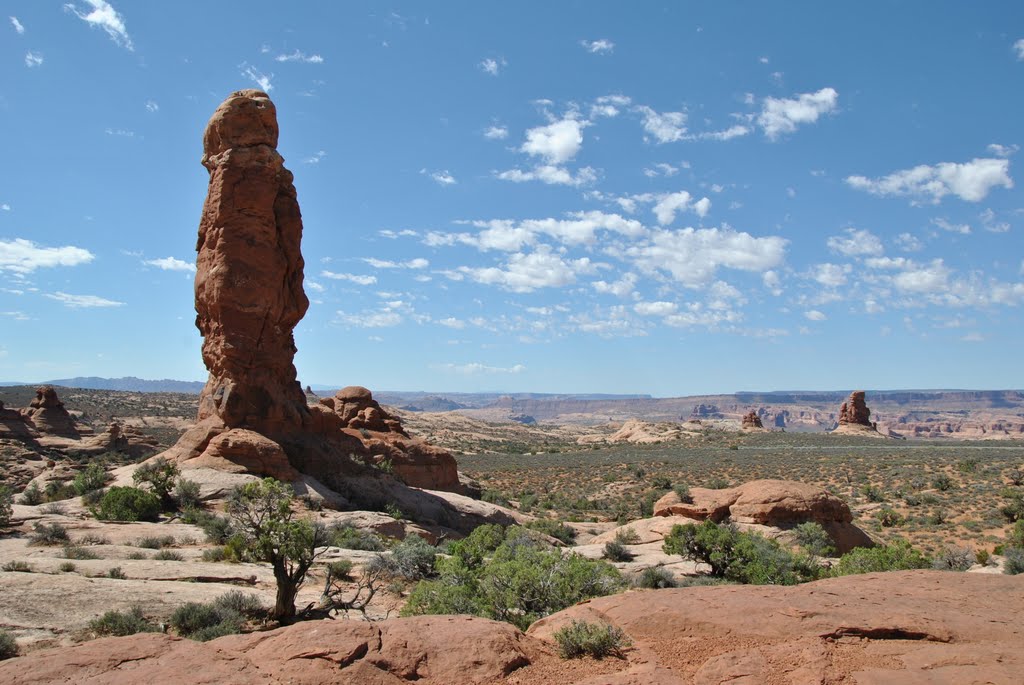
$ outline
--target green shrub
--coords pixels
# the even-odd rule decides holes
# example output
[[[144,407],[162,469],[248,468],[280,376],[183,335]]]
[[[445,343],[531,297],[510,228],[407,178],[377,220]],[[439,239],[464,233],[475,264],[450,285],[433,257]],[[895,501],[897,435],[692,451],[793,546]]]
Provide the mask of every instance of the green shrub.
[[[349,579],[353,568],[353,564],[351,560],[343,559],[342,560],[331,562],[326,565],[326,571],[330,573],[331,577],[341,579]]]
[[[424,539],[416,535],[409,535],[392,549],[389,556],[379,555],[374,559],[373,564],[385,571],[388,576],[410,581],[415,581],[434,575],[437,550]]]
[[[632,560],[634,556],[623,544],[614,540],[606,543],[603,552],[603,558],[607,559],[614,562],[627,562]]]
[[[35,482],[31,482],[22,493],[21,503],[27,505],[33,506],[41,504],[44,502],[44,496],[37,483]]]
[[[23,572],[30,573],[34,571],[33,567],[29,563],[18,560],[13,560],[6,563],[1,567],[3,571],[12,572]]]
[[[776,542],[756,534],[739,532],[733,525],[721,525],[708,520],[700,524],[674,525],[663,544],[663,550],[669,554],[676,554],[710,565],[712,576],[747,584],[769,584],[790,585],[816,578],[820,570],[817,565],[808,559],[796,556],[784,549]]]
[[[575,541],[577,534],[575,530],[559,521],[545,518],[539,518],[527,524],[527,527],[545,534],[557,539],[566,544],[570,544]]]
[[[6,660],[17,656],[19,652],[16,640],[11,634],[4,630],[0,630],[0,660]]]
[[[67,559],[81,560],[96,559],[100,557],[97,554],[88,548],[75,545],[66,545],[63,549],[63,557]]]
[[[1007,535],[1004,543],[1006,546],[1019,547],[1024,548],[1024,520],[1018,520]]]
[[[1006,547],[1003,552],[1005,557],[1004,566],[1004,573],[1010,575],[1016,575],[1024,573],[1024,548],[1014,547]]]
[[[38,522],[34,526],[34,531],[30,538],[30,544],[35,545],[45,545],[49,546],[60,545],[70,543],[70,539],[65,527],[58,523],[49,524]]]
[[[638,533],[631,528],[621,528],[616,533],[614,539],[617,542],[624,545],[628,545],[639,544],[641,539]]]
[[[1004,490],[1002,494],[1006,500],[1000,508],[1002,515],[1010,522],[1015,522],[1024,520],[1024,493],[1013,490]]]
[[[635,587],[643,589],[660,589],[676,587],[677,583],[671,573],[661,566],[643,568],[634,578],[633,583]]]
[[[935,557],[932,564],[932,568],[939,570],[945,570],[963,572],[971,568],[975,560],[975,555],[970,549],[962,548],[954,548],[950,547],[943,550]]]
[[[171,493],[180,474],[177,464],[159,456],[154,460],[141,464],[134,472],[132,478],[136,487],[143,487],[157,497],[162,506],[168,508],[172,507],[175,503]]]
[[[147,620],[139,606],[132,606],[126,611],[120,611],[112,610],[107,612],[101,617],[90,622],[90,630],[101,636],[126,636],[144,632],[158,632],[159,628],[153,623]]]
[[[832,569],[832,575],[840,576],[876,572],[929,568],[933,561],[918,550],[912,548],[907,541],[898,541],[891,544],[869,548],[856,548],[841,557],[839,561]]]
[[[77,494],[72,484],[55,481],[49,481],[46,486],[43,495],[45,501],[49,502],[65,500],[75,497]]]
[[[559,652],[562,658],[570,659],[588,655],[598,659],[608,656],[622,657],[622,650],[633,644],[620,628],[607,624],[590,623],[573,619],[570,624],[560,629],[554,633],[554,637],[559,646]]]
[[[97,518],[104,520],[129,521],[157,521],[161,510],[161,504],[159,498],[152,493],[133,487],[113,486],[105,493],[94,512]]]
[[[203,550],[201,557],[202,561],[209,562],[218,562],[225,561],[227,557],[224,547],[219,546]]]
[[[480,526],[466,539],[453,543],[449,550],[451,556],[437,563],[438,579],[420,582],[414,589],[402,613],[406,615],[464,613],[505,621],[524,629],[536,620],[586,599],[613,593],[622,587],[623,581],[615,568],[604,562],[589,560],[575,554],[564,555],[536,539],[528,530],[517,527],[506,529],[494,525]]]
[[[674,486],[673,490],[679,498],[681,503],[692,503],[692,496],[688,485],[684,483],[679,483]]]
[[[108,569],[106,576],[111,579],[121,579],[119,580],[127,579],[127,575],[126,575],[119,566]]]
[[[245,617],[256,618],[265,615],[267,611],[259,596],[252,594],[246,594],[239,590],[232,590],[214,599],[213,606],[220,611],[233,612]]]
[[[232,526],[229,518],[200,510],[189,510],[195,512],[193,523],[203,530],[207,542],[215,544],[225,544],[232,534]]]
[[[0,528],[7,527],[10,523],[12,515],[13,491],[6,484],[0,483]]]
[[[835,552],[831,537],[819,523],[809,521],[797,525],[793,530],[797,544],[809,554],[815,556],[829,556]]]
[[[952,478],[946,474],[943,473],[938,475],[933,479],[932,484],[935,489],[942,491],[948,491],[952,489],[954,485]]]
[[[61,572],[67,573],[75,571],[77,567],[75,564],[69,561],[70,562],[62,562],[57,569]]]
[[[896,527],[902,525],[904,521],[903,517],[893,509],[889,507],[884,507],[876,512],[875,517],[883,527]]]
[[[651,487],[660,490],[668,490],[672,488],[672,483],[670,478],[663,476],[654,476],[651,481]]]
[[[149,549],[160,549],[166,547],[172,547],[175,545],[176,541],[174,537],[169,535],[163,536],[148,536],[138,539],[135,544],[137,547]]]
[[[155,560],[177,561],[181,561],[185,560],[181,553],[168,549],[162,549],[153,555],[152,559]]]
[[[231,609],[203,603],[189,602],[177,608],[170,617],[170,625],[179,635],[199,641],[205,641],[226,635],[240,632],[243,620],[241,614]]]
[[[879,488],[871,484],[866,484],[861,489],[861,494],[870,502],[881,502],[885,501],[885,495]]]
[[[84,470],[79,472],[72,481],[72,486],[75,492],[80,496],[102,489],[106,484],[108,480],[108,474],[103,464],[98,461],[92,461]]]
[[[347,549],[369,551],[381,551],[385,549],[385,545],[379,536],[373,533],[361,530],[346,524],[339,525],[335,524],[327,528],[328,541],[331,546]]]
[[[710,489],[725,489],[731,487],[731,483],[729,480],[719,476],[710,479],[704,486]]]
[[[184,511],[198,507],[201,503],[201,489],[199,483],[182,478],[177,481],[173,493],[173,498],[179,511]]]

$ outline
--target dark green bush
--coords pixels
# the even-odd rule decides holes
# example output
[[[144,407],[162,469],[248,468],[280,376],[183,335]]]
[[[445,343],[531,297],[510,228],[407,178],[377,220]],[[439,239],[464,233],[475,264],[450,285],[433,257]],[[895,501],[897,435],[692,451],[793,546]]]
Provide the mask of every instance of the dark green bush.
[[[162,549],[152,556],[152,560],[181,561],[185,560],[182,554],[176,551],[168,549]]]
[[[173,498],[179,511],[184,511],[195,508],[200,506],[201,502],[200,496],[201,494],[200,484],[196,482],[182,478],[177,481],[173,493]]]
[[[58,567],[59,571],[65,573],[72,572],[76,570],[76,565],[71,562],[63,562]]]
[[[935,557],[932,564],[932,568],[939,570],[945,570],[963,572],[971,568],[975,560],[975,555],[972,550],[964,548],[954,548],[950,547],[943,550]]]
[[[170,626],[182,636],[200,641],[204,641],[225,635],[240,632],[243,620],[241,614],[229,608],[218,607],[214,604],[208,604],[189,602],[177,608],[170,617]]]
[[[336,547],[347,549],[369,551],[381,551],[385,549],[383,541],[376,534],[358,529],[346,524],[340,525],[336,524],[328,527],[327,532],[329,544]]]
[[[175,503],[171,493],[180,474],[177,464],[159,456],[154,460],[141,464],[134,472],[132,478],[136,487],[143,487],[156,496],[162,505],[167,508],[171,508]]]
[[[941,491],[948,491],[952,489],[954,485],[952,478],[946,474],[942,473],[935,477],[932,482],[934,488]]]
[[[634,587],[645,589],[660,589],[676,587],[677,583],[671,573],[661,566],[643,568],[634,578],[633,583]]]
[[[127,579],[127,575],[124,573],[120,567],[113,567],[108,570],[106,576],[111,579],[118,579],[122,580]]]
[[[902,525],[904,521],[903,517],[893,509],[889,507],[884,507],[876,512],[875,517],[883,527],[896,527]]]
[[[698,525],[690,524],[673,526],[663,545],[664,552],[678,555],[710,565],[712,576],[747,584],[769,584],[790,585],[816,578],[821,570],[808,559],[796,556],[784,549],[776,542],[756,534],[739,532],[733,525],[721,525],[708,520]]]
[[[576,658],[587,655],[600,659],[607,656],[613,656],[622,657],[622,650],[630,646],[631,642],[620,628],[607,624],[590,623],[573,619],[571,623],[555,632],[554,637],[559,646],[559,652],[563,659]]]
[[[559,521],[545,518],[539,518],[527,524],[527,527],[545,534],[557,539],[566,544],[570,544],[575,541],[577,534],[575,530]]]
[[[1014,547],[1006,547],[1003,552],[1005,557],[1004,568],[1004,573],[1010,575],[1016,575],[1024,573],[1024,548]]]
[[[1024,519],[1024,493],[1014,490],[1006,489],[1002,493],[1005,499],[1004,504],[1000,507],[1000,511],[1005,518],[1010,522],[1016,522]]]
[[[674,486],[673,490],[679,498],[681,503],[692,503],[692,496],[688,485],[684,483],[679,483]]]
[[[341,579],[349,579],[353,568],[353,564],[351,560],[344,559],[326,564],[326,570],[330,573],[331,577]]]
[[[379,555],[374,559],[373,564],[384,571],[388,576],[409,581],[416,581],[434,575],[434,569],[438,550],[418,535],[409,535],[392,549],[390,555]]]
[[[105,493],[94,512],[97,518],[104,520],[131,521],[157,521],[161,510],[160,499],[152,493],[133,487],[113,486]]]
[[[214,599],[213,606],[221,611],[232,612],[250,618],[257,618],[267,614],[267,609],[257,595],[244,593],[239,590],[232,590]]]
[[[835,552],[832,540],[823,527],[815,522],[808,521],[797,525],[793,530],[797,544],[809,554],[816,556],[829,556]]]
[[[607,559],[614,562],[627,562],[632,560],[634,556],[623,544],[614,540],[606,543],[603,552],[603,558]]]
[[[108,480],[108,474],[103,464],[98,461],[93,461],[82,471],[77,474],[72,482],[72,487],[79,496],[102,489],[106,484]]]
[[[33,506],[41,504],[44,502],[44,497],[43,493],[36,482],[31,482],[22,493],[21,500],[22,504]]]
[[[839,576],[876,572],[929,568],[932,564],[932,560],[918,550],[912,548],[907,541],[898,541],[891,544],[869,548],[857,548],[842,556],[839,561],[832,569],[832,575]]]
[[[146,619],[140,606],[132,606],[126,611],[118,611],[112,610],[107,612],[101,617],[90,622],[90,629],[101,636],[126,636],[144,632],[158,632],[159,628],[153,623]]]
[[[135,546],[148,549],[160,549],[166,547],[172,547],[175,545],[176,541],[174,537],[169,535],[163,536],[146,536],[136,541]]]
[[[12,513],[13,491],[6,484],[0,483],[0,527],[7,527],[10,523]]]
[[[5,660],[18,656],[19,650],[15,638],[6,631],[0,629],[0,660]]]

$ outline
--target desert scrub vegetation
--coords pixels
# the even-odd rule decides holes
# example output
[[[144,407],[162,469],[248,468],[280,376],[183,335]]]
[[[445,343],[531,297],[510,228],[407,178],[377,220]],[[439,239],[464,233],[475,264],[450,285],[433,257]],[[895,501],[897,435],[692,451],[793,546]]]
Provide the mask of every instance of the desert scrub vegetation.
[[[170,625],[179,635],[198,641],[206,641],[222,636],[241,632],[246,621],[264,617],[268,612],[256,595],[248,595],[236,589],[219,596],[210,603],[189,602],[177,608],[172,614],[169,621]]]
[[[376,534],[358,529],[350,525],[344,524],[335,524],[328,527],[326,533],[328,544],[332,546],[344,549],[368,551],[380,551],[386,548],[383,540]]]
[[[16,640],[11,634],[4,630],[0,630],[0,660],[6,660],[17,656],[19,652]]]
[[[932,560],[921,552],[915,549],[906,541],[897,541],[890,544],[869,548],[857,548],[842,556],[838,562],[831,570],[831,575],[840,576],[886,571],[918,569],[930,568],[934,564]]]
[[[592,561],[571,553],[566,555],[540,541],[530,530],[516,526],[505,528],[495,525],[484,525],[476,529],[468,537],[449,545],[449,556],[436,562],[437,579],[422,581],[414,587],[402,615],[465,613],[509,622],[524,630],[534,621],[585,599],[614,593],[624,587],[624,581],[614,567],[602,561]]]
[[[0,528],[7,528],[10,524],[12,514],[13,492],[11,488],[4,483],[0,483]]]
[[[589,656],[599,659],[609,656],[623,657],[622,650],[633,644],[620,628],[604,623],[593,623],[573,619],[569,624],[555,632],[553,636],[558,644],[560,657],[567,659]]]
[[[632,582],[633,586],[640,589],[662,589],[676,587],[677,584],[672,574],[662,566],[646,567],[635,575]]]
[[[100,617],[90,622],[89,628],[97,636],[126,636],[144,632],[159,632],[159,628],[156,624],[145,617],[141,607],[134,605],[127,610],[123,611],[114,610],[108,611]]]
[[[115,486],[108,489],[93,510],[94,515],[99,519],[103,520],[126,521],[130,522],[141,521],[157,521],[161,510],[160,499],[154,494],[138,488],[123,486]]]
[[[30,536],[30,540],[29,544],[33,545],[48,546],[52,546],[70,544],[71,540],[65,527],[59,523],[47,524],[48,523],[37,522],[33,528],[33,532]]]

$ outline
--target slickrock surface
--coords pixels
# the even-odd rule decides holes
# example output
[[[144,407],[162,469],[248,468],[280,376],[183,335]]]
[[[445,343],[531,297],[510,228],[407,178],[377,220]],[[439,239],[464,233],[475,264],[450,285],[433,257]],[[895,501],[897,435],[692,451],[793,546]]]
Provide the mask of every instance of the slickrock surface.
[[[427,685],[455,683],[586,684],[790,684],[975,683],[1019,685],[1024,668],[1024,626],[1016,619],[1024,609],[1024,578],[934,571],[906,571],[829,579],[799,586],[726,586],[637,591],[590,600],[535,623],[524,635],[510,625],[467,616],[437,616],[387,620],[371,624],[341,620],[309,622],[281,629],[197,643],[160,634],[101,639],[69,648],[42,651],[0,663],[0,682],[18,685],[53,683],[134,684],[145,682],[178,685],[197,683],[346,683],[395,684],[413,681]],[[621,658],[561,660],[554,656],[553,633],[574,618],[620,627],[633,642]]]
[[[277,150],[278,130],[275,105],[258,89],[234,92],[216,109],[205,130],[203,164],[210,173],[208,192],[200,221],[195,280],[196,324],[204,339],[201,355],[211,375],[200,396],[197,421],[164,456],[190,467],[208,467],[296,481],[301,472],[326,482],[354,471],[349,455],[379,463],[386,461],[409,486],[460,491],[456,462],[449,453],[409,437],[398,420],[384,412],[365,388],[349,388],[310,407],[295,374],[293,330],[309,306],[303,287],[303,260],[300,248],[303,226],[292,175]]]
[[[845,502],[818,486],[792,481],[767,479],[749,482],[734,488],[719,489],[691,488],[691,502],[682,502],[675,492],[669,492],[654,504],[654,516],[682,516],[698,520],[710,519],[719,522],[728,518],[737,523],[786,528],[808,521],[818,522],[827,531],[840,554],[858,546],[870,546],[874,544],[868,535],[854,525],[852,513]]]

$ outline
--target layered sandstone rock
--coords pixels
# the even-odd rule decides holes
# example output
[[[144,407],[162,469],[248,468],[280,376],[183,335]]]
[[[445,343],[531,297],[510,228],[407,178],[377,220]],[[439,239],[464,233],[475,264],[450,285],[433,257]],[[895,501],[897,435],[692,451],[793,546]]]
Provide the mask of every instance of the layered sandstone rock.
[[[734,488],[718,489],[690,488],[690,502],[683,502],[675,491],[669,492],[654,504],[654,516],[682,516],[696,520],[731,521],[738,524],[772,527],[785,530],[803,522],[815,522],[821,525],[831,537],[838,553],[842,554],[857,546],[873,546],[873,542],[868,535],[854,525],[852,513],[847,504],[818,486],[792,481],[767,479],[749,482]]]
[[[292,176],[276,148],[279,133],[275,107],[266,94],[255,89],[234,92],[216,109],[205,130],[203,164],[210,171],[209,187],[200,222],[195,286],[196,324],[204,338],[201,355],[211,375],[200,396],[198,420],[164,456],[180,462],[295,481],[300,471],[328,483],[354,471],[353,458],[390,465],[409,485],[437,489],[459,490],[455,460],[447,452],[410,438],[398,420],[385,413],[365,388],[348,388],[312,407],[295,374],[293,330],[309,306],[303,290],[302,223]]]
[[[760,429],[764,427],[761,419],[755,410],[752,409],[742,417],[742,429]]]
[[[37,389],[35,398],[30,402],[30,406],[21,411],[27,422],[31,424],[34,429],[41,434],[70,438],[76,438],[80,436],[74,420],[68,412],[52,386],[42,386]]]
[[[850,424],[871,427],[872,425],[870,418],[871,411],[867,406],[865,401],[866,391],[857,390],[852,392],[848,399],[840,407],[838,421],[839,425],[846,425]]]

